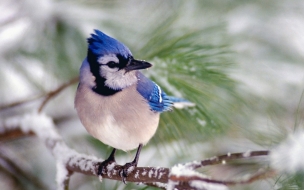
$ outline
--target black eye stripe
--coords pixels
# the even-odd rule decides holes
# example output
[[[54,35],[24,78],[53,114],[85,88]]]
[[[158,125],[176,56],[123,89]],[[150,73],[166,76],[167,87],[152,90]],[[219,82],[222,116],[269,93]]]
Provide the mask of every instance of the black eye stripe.
[[[113,61],[111,61],[106,64],[106,65],[111,68],[119,67],[118,66],[118,64]]]
[[[128,63],[130,58],[128,56],[127,58],[119,54],[118,53],[117,57],[119,60],[119,69],[121,69],[125,68]]]
[[[113,61],[111,61],[105,64],[100,64],[100,66],[107,66],[111,68],[116,68],[120,66],[117,64],[120,64]]]
[[[118,59],[118,63],[114,61],[110,61],[105,64],[99,63],[100,66],[106,66],[110,68],[118,68],[119,70],[125,68],[126,66],[133,58],[132,56],[128,56],[127,58],[119,54],[117,55],[116,55]]]

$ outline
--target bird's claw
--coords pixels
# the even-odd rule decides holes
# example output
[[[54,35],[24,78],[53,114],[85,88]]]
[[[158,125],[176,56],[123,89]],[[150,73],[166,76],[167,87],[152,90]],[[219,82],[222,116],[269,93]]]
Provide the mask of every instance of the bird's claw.
[[[126,184],[126,179],[130,173],[134,170],[137,165],[137,163],[131,162],[130,163],[126,163],[123,167],[122,165],[122,168],[120,172],[120,175],[124,184]]]
[[[116,164],[115,157],[115,155],[116,149],[114,148],[111,153],[109,157],[105,160],[103,162],[99,163],[98,172],[97,174],[99,175],[97,176],[101,176],[102,174],[106,174],[107,170],[109,169],[106,167],[114,163],[115,164]]]
[[[98,175],[106,174],[106,173],[108,169],[107,170],[107,166],[117,162],[114,161],[112,160],[106,160],[100,163],[99,164],[98,171]]]

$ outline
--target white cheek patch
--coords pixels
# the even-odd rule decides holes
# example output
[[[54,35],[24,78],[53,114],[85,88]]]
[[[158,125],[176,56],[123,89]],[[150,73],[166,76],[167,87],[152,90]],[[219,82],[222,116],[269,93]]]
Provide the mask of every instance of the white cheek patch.
[[[109,55],[105,55],[101,57],[97,60],[98,62],[99,63],[103,65],[107,64],[108,62],[112,61],[118,64],[119,62],[119,60],[115,54],[107,54]]]
[[[132,85],[133,84],[137,82],[137,80],[136,76],[134,72],[129,72],[125,73],[125,70],[121,70],[114,73],[106,73],[106,80],[105,82],[106,86],[107,86],[115,90],[117,90],[125,88]]]
[[[100,76],[104,77],[106,79],[114,73],[118,71],[118,68],[111,68],[106,65],[108,63],[111,61],[115,62],[115,63],[119,64],[119,59],[115,56],[117,55],[111,54],[110,54],[99,58],[98,61],[101,65],[99,66],[101,67],[100,70]]]
[[[105,84],[107,86],[115,90],[119,90],[127,87],[137,82],[137,78],[136,77],[135,72],[126,72],[124,69],[120,70],[117,68],[111,68],[105,65],[111,61],[115,62],[115,63],[119,64],[119,60],[115,54],[109,54],[104,56],[103,56],[98,59],[98,63],[100,63],[100,76],[101,76],[106,79]]]
[[[101,67],[100,71],[100,75],[104,77],[104,78],[108,78],[106,77],[113,74],[112,73],[118,72],[119,69],[115,67],[116,68],[109,68],[109,67],[105,65],[101,65],[100,67]]]

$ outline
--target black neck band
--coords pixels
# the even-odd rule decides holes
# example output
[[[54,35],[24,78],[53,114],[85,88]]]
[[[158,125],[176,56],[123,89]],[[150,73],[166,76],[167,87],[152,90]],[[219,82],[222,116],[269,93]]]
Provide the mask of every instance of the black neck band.
[[[112,95],[122,90],[116,90],[112,89],[105,85],[105,83],[106,79],[100,76],[100,67],[98,63],[97,62],[97,58],[89,49],[88,53],[87,60],[90,66],[90,70],[93,75],[95,78],[95,83],[96,85],[92,90],[97,93],[101,95],[106,96]]]

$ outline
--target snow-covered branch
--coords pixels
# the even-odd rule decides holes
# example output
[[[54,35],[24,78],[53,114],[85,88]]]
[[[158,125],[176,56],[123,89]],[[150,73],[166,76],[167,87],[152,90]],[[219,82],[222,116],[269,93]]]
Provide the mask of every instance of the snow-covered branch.
[[[4,126],[1,125],[2,131],[8,131],[13,130],[17,128],[21,129],[25,133],[32,132],[45,142],[46,146],[50,149],[56,160],[57,175],[56,180],[58,184],[58,189],[64,189],[64,185],[70,174],[74,169],[76,172],[80,171],[85,174],[96,174],[95,167],[99,160],[95,157],[77,153],[76,151],[69,148],[62,139],[58,133],[52,119],[44,114],[40,113],[34,113],[30,114],[27,114],[23,116],[19,116],[10,118],[4,121]]]
[[[216,180],[195,171],[195,169],[204,166],[218,164],[224,164],[228,161],[231,160],[261,156],[267,156],[269,152],[267,151],[251,151],[251,152],[228,154],[200,161],[196,161],[183,164],[178,164],[171,169],[160,167],[136,167],[129,175],[125,181],[132,182],[141,183],[152,186],[169,189],[227,189],[227,185],[233,185],[246,183],[250,183],[257,180],[272,177],[275,173],[271,170],[267,170],[257,173],[246,179],[235,181],[230,181]],[[32,132],[45,142],[48,149],[50,149],[56,160],[57,175],[56,180],[58,185],[58,189],[67,189],[70,177],[75,171],[87,175],[92,175],[97,176],[97,174],[99,163],[103,161],[95,157],[79,153],[67,146],[57,131],[54,123],[52,119],[43,113],[32,113],[21,116],[13,117],[5,120],[1,128],[2,133],[19,128],[24,133]],[[106,173],[99,177],[100,179],[105,178],[121,181],[121,177],[119,174],[122,168],[122,165],[109,164],[106,168]]]
[[[43,100],[38,109],[38,112],[41,112],[45,106],[51,99],[55,97],[65,89],[70,86],[76,83],[79,79],[78,78],[80,77],[77,76],[62,84],[55,89],[52,90],[46,93],[45,93],[35,96],[30,97],[23,100],[19,100],[8,104],[2,105],[0,105],[0,111],[24,104],[32,101],[37,100],[42,98]],[[31,131],[27,131],[27,133],[25,133],[17,126],[12,126],[8,129],[7,127],[4,134],[4,129],[3,127],[1,132],[0,130],[0,140],[1,140],[5,141],[9,139],[13,139],[27,135],[31,135],[35,134]]]
[[[254,174],[249,176],[245,176],[243,179],[235,180],[217,180],[213,179],[210,177],[202,174],[194,170],[186,165],[182,165],[181,164],[174,166],[171,170],[170,177],[169,175],[168,189],[172,189],[177,188],[182,184],[184,187],[186,182],[192,189],[220,190],[224,190],[228,189],[227,186],[239,185],[242,184],[248,184],[258,180],[260,180],[273,177],[277,175],[275,171],[271,169],[267,169],[261,170]]]
[[[46,146],[50,149],[54,156],[56,160],[57,176],[56,180],[59,186],[58,190],[59,189],[64,189],[64,185],[67,181],[72,172],[79,172],[88,175],[97,175],[98,163],[102,161],[97,159],[96,157],[78,153],[74,150],[69,148],[64,142],[58,133],[52,119],[44,114],[40,113],[32,113],[21,116],[10,118],[4,121],[1,127],[3,133],[19,128],[24,133],[32,132],[45,142]],[[168,180],[169,169],[165,168],[158,168],[148,167],[142,168],[138,167],[131,173],[127,179],[127,181],[132,182],[139,182],[146,183],[161,182],[166,183]],[[101,177],[110,178],[116,180],[121,180],[121,176],[119,175],[119,171],[121,171],[122,166],[118,165],[109,165],[107,168],[106,174]]]
[[[243,153],[227,153],[227,154],[200,161],[195,161],[183,164],[178,164],[172,168],[169,177],[168,189],[172,189],[177,188],[180,184],[185,185],[186,182],[193,189],[204,189],[208,190],[210,189],[223,190],[227,189],[227,186],[242,184],[246,184],[251,183],[258,180],[273,177],[277,174],[274,170],[268,169],[262,170],[250,176],[246,176],[246,178],[237,180],[216,180],[208,176],[202,174],[194,170],[201,167],[206,166],[221,164],[225,165],[229,160],[243,159],[255,157],[266,156],[269,154],[269,151],[248,151]]]

